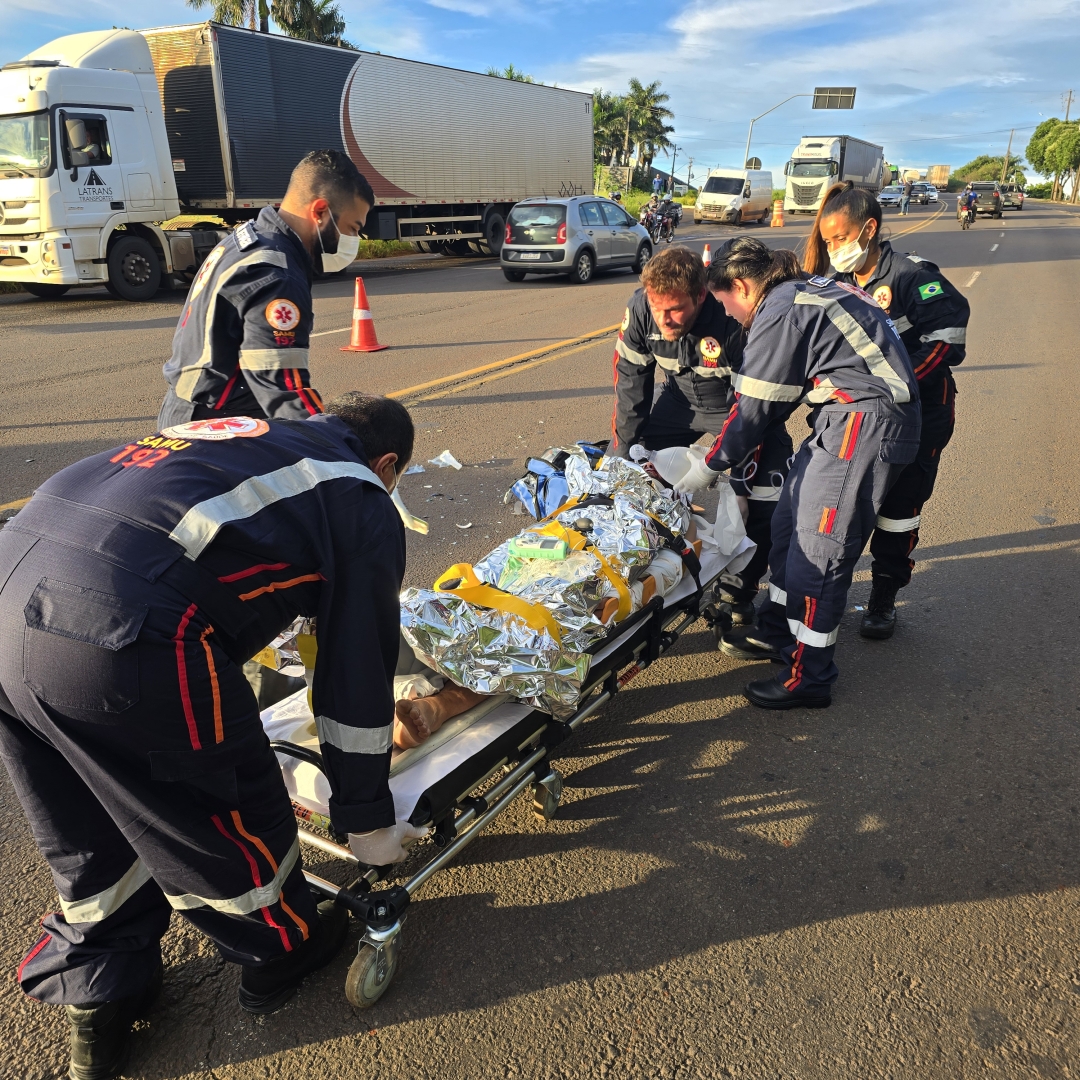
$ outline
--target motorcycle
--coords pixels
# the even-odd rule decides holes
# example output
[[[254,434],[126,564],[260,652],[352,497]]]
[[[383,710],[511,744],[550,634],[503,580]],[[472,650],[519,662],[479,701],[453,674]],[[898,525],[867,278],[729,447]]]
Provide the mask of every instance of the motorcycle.
[[[976,213],[974,206],[968,206],[966,205],[960,208],[959,217],[960,224],[962,230],[968,230],[975,219]]]
[[[655,216],[657,220],[656,232],[653,237],[654,243],[658,243],[662,240],[671,243],[674,238],[676,226],[681,218],[682,206],[671,202],[666,202],[659,209]]]

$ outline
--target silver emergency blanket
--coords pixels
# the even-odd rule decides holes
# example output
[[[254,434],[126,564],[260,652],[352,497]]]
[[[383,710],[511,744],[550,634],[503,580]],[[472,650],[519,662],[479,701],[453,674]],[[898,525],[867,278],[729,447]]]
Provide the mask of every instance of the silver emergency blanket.
[[[274,668],[282,674],[295,677],[304,676],[304,667],[297,642],[298,635],[315,635],[315,618],[298,617],[289,627],[270,642],[268,646],[258,654],[257,659],[269,666],[272,658]]]
[[[603,571],[598,557],[586,550],[572,551],[565,560],[520,559],[510,554],[508,539],[473,567],[479,580],[548,609],[560,629],[561,643],[545,629],[536,630],[517,615],[471,604],[449,592],[410,588],[401,593],[401,627],[406,640],[425,663],[453,682],[484,694],[505,693],[561,718],[574,712],[591,659],[586,651],[606,636],[609,629],[593,613],[604,599],[617,591]],[[690,512],[677,496],[668,495],[637,464],[614,458],[603,462],[604,468],[593,471],[584,452],[573,446],[565,471],[571,497],[610,496],[613,504],[569,508],[555,517],[567,529],[583,533],[625,583],[637,582],[664,542],[650,513],[679,535],[689,526]]]

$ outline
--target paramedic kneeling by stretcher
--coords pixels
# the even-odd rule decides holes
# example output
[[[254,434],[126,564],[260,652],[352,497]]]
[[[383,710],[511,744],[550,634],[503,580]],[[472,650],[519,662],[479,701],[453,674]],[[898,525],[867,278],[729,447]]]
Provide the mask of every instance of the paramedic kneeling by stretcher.
[[[741,658],[774,660],[785,665],[779,677],[752,682],[745,691],[752,704],[769,708],[829,705],[837,671],[832,655],[852,575],[888,490],[918,450],[920,427],[918,384],[907,352],[886,314],[862,290],[817,276],[804,279],[792,252],[773,252],[757,239],[740,238],[722,246],[710,268],[709,288],[749,330],[740,370],[733,378],[737,401],[705,461],[675,486],[687,492],[708,486],[719,472],[742,460],[772,426],[784,423],[800,402],[811,404],[811,433],[797,453],[773,517],[768,603],[759,611],[758,627],[730,629],[721,640],[722,651]]]
[[[348,915],[342,907],[316,904],[303,878],[295,822],[278,764],[262,729],[255,698],[240,668],[298,615],[315,616],[323,639],[313,687],[314,711],[332,793],[329,815],[363,861],[381,865],[405,856],[401,843],[412,827],[397,824],[388,780],[405,545],[401,520],[389,496],[413,450],[413,422],[401,404],[352,392],[328,404],[326,413],[303,421],[236,418],[196,421],[148,435],[70,466],[51,478],[0,534],[0,675],[0,752],[59,891],[61,912],[50,915],[17,973],[24,992],[39,1001],[67,1006],[72,1029],[72,1077],[106,1077],[121,1067],[130,1028],[161,986],[160,940],[175,909],[212,939],[225,959],[241,965],[240,1004],[250,1012],[271,1012],[283,1005],[305,975],[328,963],[344,940]]]

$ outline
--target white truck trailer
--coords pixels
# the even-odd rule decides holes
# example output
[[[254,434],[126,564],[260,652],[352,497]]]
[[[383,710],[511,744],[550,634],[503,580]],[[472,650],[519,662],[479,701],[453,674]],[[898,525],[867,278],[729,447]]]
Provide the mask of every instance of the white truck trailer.
[[[590,194],[593,188],[592,95],[204,22],[142,31],[112,30],[65,36],[0,69],[0,281],[18,282],[39,296],[58,296],[76,284],[105,284],[117,297],[138,301],[154,295],[164,278],[187,282],[224,233],[219,221],[197,222],[178,228],[170,220],[181,214],[223,219],[230,227],[282,201],[292,168],[310,149],[331,148],[346,151],[372,185],[376,199],[365,230],[369,238],[408,240],[429,251],[498,253],[510,207],[525,197]]]
[[[802,138],[785,167],[786,185],[784,210],[793,213],[816,213],[828,188],[839,181],[850,180],[858,187],[877,193],[883,184],[884,155],[882,147],[845,135],[823,137],[807,136]]]

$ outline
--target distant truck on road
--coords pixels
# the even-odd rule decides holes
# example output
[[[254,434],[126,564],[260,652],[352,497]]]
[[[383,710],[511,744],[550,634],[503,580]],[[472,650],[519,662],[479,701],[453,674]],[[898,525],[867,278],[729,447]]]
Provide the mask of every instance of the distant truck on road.
[[[941,191],[947,191],[951,170],[951,166],[945,165],[932,165],[927,168],[926,181]]]
[[[832,184],[849,179],[857,186],[876,194],[883,184],[884,157],[882,147],[846,135],[822,137],[808,136],[802,138],[785,167],[786,185],[784,210],[793,213],[816,213],[827,190]]]
[[[346,152],[371,183],[376,197],[365,231],[368,238],[411,241],[424,250],[444,253],[499,252],[510,207],[525,197],[582,195],[593,192],[592,95],[261,33],[209,22],[141,31],[111,30],[65,36],[0,69],[0,281],[18,282],[39,296],[57,296],[78,284],[104,284],[119,298],[142,301],[154,295],[164,278],[187,283],[229,228],[282,201],[292,168],[310,149],[333,148]],[[171,219],[194,214],[197,221],[176,229]]]

